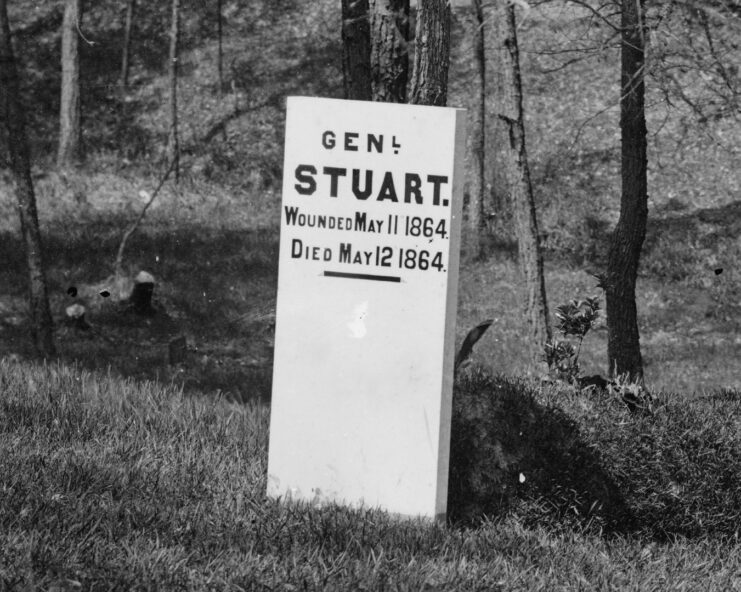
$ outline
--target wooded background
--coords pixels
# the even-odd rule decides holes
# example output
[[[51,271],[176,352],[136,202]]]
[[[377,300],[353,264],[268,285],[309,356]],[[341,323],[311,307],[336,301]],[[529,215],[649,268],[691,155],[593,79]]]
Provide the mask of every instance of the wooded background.
[[[36,350],[43,355],[81,356],[81,340],[64,329],[70,303],[85,304],[92,327],[116,336],[121,326],[108,304],[127,299],[140,269],[156,270],[163,233],[188,227],[203,238],[197,281],[216,282],[208,268],[224,247],[206,238],[238,224],[247,237],[242,246],[267,267],[264,277],[251,279],[257,302],[244,292],[237,303],[220,295],[196,307],[173,269],[156,274],[163,334],[147,337],[153,346],[184,335],[191,351],[209,341],[225,357],[213,331],[206,337],[190,311],[210,319],[226,315],[215,310],[226,302],[261,324],[261,353],[237,337],[255,369],[269,363],[271,261],[277,224],[285,95],[297,94],[468,106],[471,120],[460,333],[506,306],[508,320],[496,320],[479,353],[493,368],[543,374],[543,348],[551,342],[553,311],[566,300],[603,293],[607,317],[581,355],[589,371],[641,381],[654,364],[660,386],[670,387],[673,372],[681,385],[738,384],[736,365],[722,361],[739,359],[739,200],[739,4],[734,0],[713,0],[702,5],[672,0],[652,3],[567,1],[519,2],[422,2],[418,8],[405,1],[282,2],[177,1],[141,5],[133,1],[4,1],[0,4],[2,64],[3,251],[5,284],[3,333],[6,351],[29,353],[20,336],[32,331]],[[18,303],[23,266],[31,307]],[[91,256],[116,251],[108,264]],[[128,261],[123,265],[124,247],[133,235]],[[101,291],[116,297],[101,305]],[[70,287],[87,288],[72,298]],[[127,335],[131,347],[141,336]],[[17,243],[19,219],[24,239]]]

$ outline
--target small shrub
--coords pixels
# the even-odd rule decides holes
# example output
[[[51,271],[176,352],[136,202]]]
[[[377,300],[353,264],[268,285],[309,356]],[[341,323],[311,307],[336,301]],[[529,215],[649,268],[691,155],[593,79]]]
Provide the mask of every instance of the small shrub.
[[[564,335],[565,340],[549,341],[544,345],[545,359],[549,368],[549,374],[553,377],[571,384],[575,384],[579,378],[580,369],[578,360],[584,338],[594,325],[599,315],[600,306],[599,299],[595,297],[589,297],[583,300],[573,300],[556,308],[557,328]],[[576,339],[576,346],[568,340],[569,336]]]

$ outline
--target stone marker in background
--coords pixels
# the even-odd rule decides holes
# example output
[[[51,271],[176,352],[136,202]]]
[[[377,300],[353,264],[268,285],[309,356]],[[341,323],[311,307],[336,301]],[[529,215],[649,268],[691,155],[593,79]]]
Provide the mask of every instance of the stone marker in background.
[[[293,97],[288,99],[282,209],[275,352],[268,467],[268,495],[320,503],[334,501],[354,506],[377,507],[402,515],[444,518],[446,510],[447,484],[464,146],[464,110],[419,106]]]
[[[152,299],[154,287],[154,279],[153,275],[146,271],[142,270],[137,275],[135,279],[132,291],[129,297],[129,301],[135,313],[146,315],[154,312],[152,305]]]
[[[90,327],[85,318],[86,310],[84,306],[78,303],[71,304],[65,308],[65,313],[67,324],[77,329],[84,330],[88,330]]]

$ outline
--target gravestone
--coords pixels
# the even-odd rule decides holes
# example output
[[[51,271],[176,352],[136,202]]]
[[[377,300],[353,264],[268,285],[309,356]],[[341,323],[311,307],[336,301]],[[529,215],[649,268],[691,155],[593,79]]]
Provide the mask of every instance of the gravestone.
[[[337,502],[356,507],[378,507],[399,515],[444,518],[446,507],[463,169],[465,111],[459,109],[297,97],[290,97],[287,106],[275,350],[268,467],[268,495],[316,503]]]

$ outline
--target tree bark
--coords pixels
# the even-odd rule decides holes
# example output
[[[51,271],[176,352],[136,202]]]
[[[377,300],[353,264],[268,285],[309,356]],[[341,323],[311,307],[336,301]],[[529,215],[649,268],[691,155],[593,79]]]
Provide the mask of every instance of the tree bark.
[[[486,153],[486,63],[484,33],[484,22],[481,4],[481,0],[472,0],[472,7],[470,13],[470,18],[472,31],[474,70],[474,78],[472,92],[473,96],[470,114],[470,152],[471,160],[468,213],[469,233],[469,249],[474,258],[480,258],[482,254],[482,242],[485,225],[484,209],[485,205],[486,175],[485,159]]]
[[[168,150],[170,161],[175,164],[173,170],[175,183],[179,183],[179,141],[178,118],[178,75],[180,23],[180,0],[172,0],[172,7],[170,41],[169,55],[170,109],[170,125],[168,143]]]
[[[371,47],[369,9],[368,0],[342,0],[342,26],[344,95],[346,99],[361,100],[372,100],[370,65]]]
[[[223,27],[222,4],[222,0],[217,0],[217,33],[218,41],[217,64],[218,86],[218,95],[220,98],[223,94]]]
[[[120,81],[121,88],[125,90],[129,87],[130,57],[131,35],[133,24],[134,14],[136,6],[136,0],[127,0],[127,4],[125,21],[124,34],[122,53],[122,65]]]
[[[445,106],[447,102],[447,88],[450,52],[450,11],[449,0],[425,0],[418,5],[415,37],[416,43],[412,80],[411,103],[416,104],[439,106]]]
[[[6,0],[0,0],[0,113],[6,124],[11,167],[19,213],[28,269],[29,300],[32,324],[32,333],[36,349],[40,355],[47,357],[55,355],[52,317],[50,312],[43,261],[43,252],[34,191],[31,175],[30,155],[25,126],[25,115],[20,98],[18,75],[11,40]]]
[[[499,49],[500,62],[499,66],[502,78],[502,97],[496,106],[497,116],[507,127],[509,139],[509,149],[507,155],[507,176],[514,213],[515,229],[518,242],[518,260],[525,282],[525,303],[524,312],[531,364],[535,366],[542,361],[544,345],[551,337],[545,286],[543,258],[527,154],[524,124],[523,99],[514,4],[503,3],[495,6],[484,6],[484,17],[492,26],[492,46]]]
[[[621,137],[621,171],[622,183],[620,216],[612,237],[608,257],[608,266],[605,286],[608,335],[608,369],[611,376],[627,374],[632,381],[643,381],[643,366],[640,348],[635,292],[638,266],[646,229],[648,210],[646,137],[644,68],[646,31],[644,21],[643,0],[623,0],[621,22],[622,34],[621,57],[621,113],[620,117]]]
[[[67,168],[79,163],[81,156],[81,121],[79,47],[78,49],[79,28],[82,15],[81,0],[66,0],[64,16],[62,27],[61,58],[62,77],[61,82],[60,115],[60,129],[57,158],[57,165],[62,168]]]
[[[408,55],[409,21],[409,0],[370,0],[371,54],[371,74],[372,96],[373,101],[405,103],[407,99],[407,89],[409,62]]]

